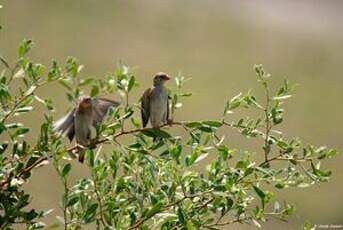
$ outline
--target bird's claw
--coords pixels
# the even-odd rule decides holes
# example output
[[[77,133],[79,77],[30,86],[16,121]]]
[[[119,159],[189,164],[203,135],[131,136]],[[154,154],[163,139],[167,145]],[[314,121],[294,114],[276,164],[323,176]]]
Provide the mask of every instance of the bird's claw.
[[[76,145],[73,152],[76,153],[82,151],[80,150],[85,150],[86,148],[86,147],[80,144],[76,144]]]
[[[97,139],[93,139],[90,141],[89,148],[91,149],[95,149],[97,145],[96,141],[97,143]]]

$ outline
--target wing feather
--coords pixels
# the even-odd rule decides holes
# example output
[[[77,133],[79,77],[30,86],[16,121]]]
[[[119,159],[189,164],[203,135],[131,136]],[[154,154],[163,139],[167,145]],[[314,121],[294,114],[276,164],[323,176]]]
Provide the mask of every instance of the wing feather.
[[[66,133],[66,135],[71,143],[75,135],[75,128],[74,124],[71,126],[70,127]]]
[[[64,136],[68,137],[70,141],[72,141],[74,137],[75,132],[74,127],[74,121],[75,113],[75,109],[74,109],[71,111],[66,115],[54,123],[53,127],[55,132],[56,132],[63,135]]]
[[[150,102],[151,88],[148,88],[143,94],[141,100],[141,114],[143,128],[144,126],[145,128],[149,120],[150,114]]]
[[[93,115],[92,113],[93,119],[93,125],[95,126],[99,123],[103,121],[104,117],[106,116],[108,112],[111,107],[114,108],[118,106],[119,106],[120,103],[116,101],[106,98],[100,98],[100,97],[94,99],[93,110]]]

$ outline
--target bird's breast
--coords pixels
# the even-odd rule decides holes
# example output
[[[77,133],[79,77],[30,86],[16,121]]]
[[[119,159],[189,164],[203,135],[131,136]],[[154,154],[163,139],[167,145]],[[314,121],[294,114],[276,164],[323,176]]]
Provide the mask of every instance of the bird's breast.
[[[164,122],[166,122],[166,117],[168,109],[168,95],[165,89],[163,88],[155,88],[152,92],[150,98],[150,120],[153,127],[157,127],[163,123]]]
[[[168,97],[168,95],[165,89],[161,87],[162,88],[156,88],[152,91],[150,99],[150,105],[151,109],[160,109],[164,110],[167,109]]]
[[[85,144],[88,142],[88,138],[90,133],[92,122],[92,114],[90,113],[76,113],[75,116],[75,135],[77,142],[82,143],[80,144]]]

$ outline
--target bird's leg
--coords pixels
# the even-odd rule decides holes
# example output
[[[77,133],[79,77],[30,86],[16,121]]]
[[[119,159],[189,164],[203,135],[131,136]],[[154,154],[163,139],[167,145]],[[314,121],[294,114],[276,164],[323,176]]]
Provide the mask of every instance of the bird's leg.
[[[84,161],[85,152],[87,148],[87,146],[82,145],[78,143],[77,142],[76,149],[76,153],[78,153],[78,158],[80,163],[83,163]]]
[[[170,126],[174,125],[173,124],[173,119],[171,118],[169,119],[167,119],[167,124]]]
[[[69,156],[74,159],[76,158],[76,155],[74,154],[80,153],[78,152],[82,152],[81,151],[86,149],[86,147],[82,145],[77,143],[75,147],[74,146],[73,150],[68,152]]]
[[[85,146],[78,143],[77,143],[75,147],[75,152],[78,152],[86,149],[86,147]]]

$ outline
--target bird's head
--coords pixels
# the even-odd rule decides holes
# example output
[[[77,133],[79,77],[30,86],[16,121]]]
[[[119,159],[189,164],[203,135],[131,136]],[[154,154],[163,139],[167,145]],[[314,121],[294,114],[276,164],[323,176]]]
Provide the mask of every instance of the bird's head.
[[[80,96],[79,108],[80,110],[84,110],[89,109],[92,107],[92,101],[91,97],[87,96],[82,96],[81,98]]]
[[[154,82],[154,86],[161,85],[163,85],[166,81],[170,80],[170,78],[168,74],[161,72],[160,72],[156,74],[153,81]]]

